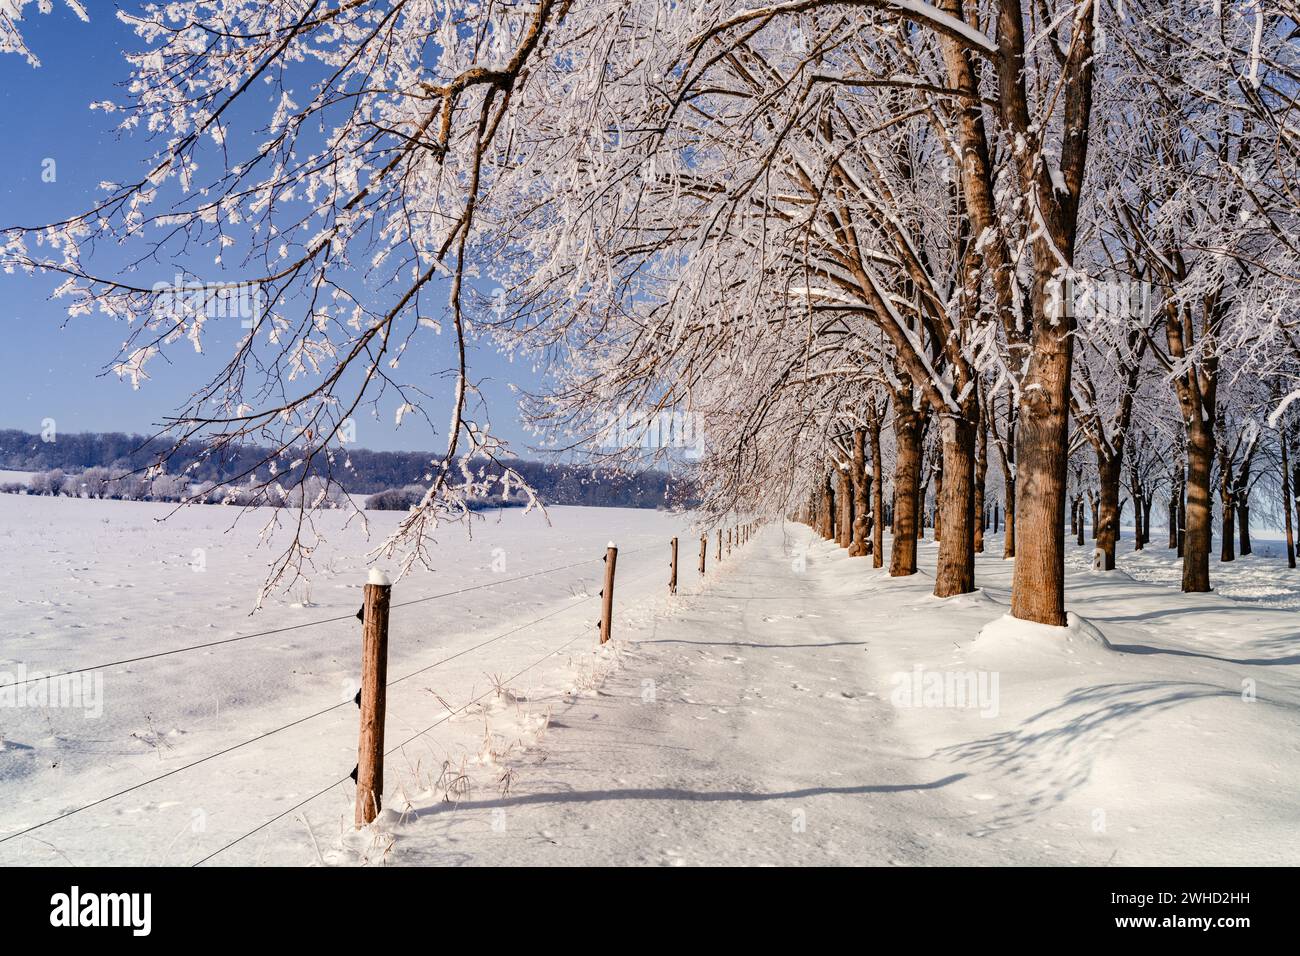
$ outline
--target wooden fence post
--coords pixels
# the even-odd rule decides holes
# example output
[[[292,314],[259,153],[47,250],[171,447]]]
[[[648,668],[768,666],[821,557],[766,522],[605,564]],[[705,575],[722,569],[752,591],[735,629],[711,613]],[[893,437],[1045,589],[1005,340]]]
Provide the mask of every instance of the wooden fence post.
[[[612,618],[615,572],[618,549],[612,541],[608,544],[605,559],[606,566],[605,571],[604,584],[601,594],[603,599],[600,632],[600,643],[604,644],[610,640],[612,627]]]
[[[362,675],[359,697],[360,729],[356,778],[357,788],[355,814],[355,827],[359,828],[373,821],[381,808],[383,789],[383,767],[388,631],[391,585],[386,574],[378,568],[372,568],[364,589],[363,622]]]
[[[707,550],[707,536],[701,536],[700,541],[699,566],[699,572],[702,577],[705,573]]]
[[[677,591],[678,551],[678,538],[674,536],[671,540],[671,564],[669,588],[670,595],[675,595]]]

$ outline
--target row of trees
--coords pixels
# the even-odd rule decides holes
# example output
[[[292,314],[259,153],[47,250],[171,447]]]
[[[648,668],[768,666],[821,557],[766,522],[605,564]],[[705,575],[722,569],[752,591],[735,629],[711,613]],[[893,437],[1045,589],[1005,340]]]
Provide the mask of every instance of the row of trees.
[[[254,5],[182,0],[124,15],[140,36],[127,97],[106,105],[127,130],[148,129],[164,139],[139,182],[111,185],[94,210],[6,235],[6,266],[60,275],[72,310],[133,319],[135,331],[115,368],[135,384],[169,344],[201,341],[206,317],[134,279],[92,269],[100,243],[146,243],[140,263],[212,246],[268,304],[230,362],[178,413],[172,433],[218,450],[257,434],[292,461],[337,455],[337,428],[360,402],[390,397],[401,413],[430,407],[428,392],[395,376],[404,349],[445,325],[454,333],[447,451],[431,465],[427,493],[389,542],[417,560],[436,521],[463,513],[486,479],[475,459],[500,459],[502,444],[474,422],[468,343],[486,331],[505,349],[545,361],[554,375],[525,405],[534,424],[578,447],[598,444],[612,408],[690,413],[708,440],[698,471],[706,515],[767,514],[849,501],[864,532],[892,501],[891,571],[912,573],[922,482],[934,482],[941,530],[936,595],[970,591],[992,474],[1015,554],[1012,613],[1045,624],[1063,625],[1066,520],[1091,488],[1098,502],[1098,543],[1112,564],[1122,486],[1156,491],[1146,459],[1169,466],[1183,544],[1185,590],[1207,590],[1215,484],[1227,520],[1249,501],[1259,445],[1291,460],[1300,347],[1294,328],[1298,280],[1295,0],[797,0],[748,6],[729,0],[556,0],[440,9],[408,2],[281,0]],[[272,108],[260,111],[246,91],[270,88]],[[527,485],[507,464],[490,480]]]
[[[1114,569],[1123,526],[1135,552],[1152,543],[1153,528],[1163,532],[1162,545],[1184,558],[1186,546],[1186,460],[1178,441],[1180,424],[1167,402],[1164,407],[1145,406],[1143,410],[1166,413],[1133,424],[1122,469],[1104,460],[1082,429],[1075,429],[1068,479],[1068,540],[1090,547],[1098,569]],[[1254,552],[1252,522],[1272,533],[1283,528],[1286,561],[1296,568],[1295,528],[1300,521],[1300,461],[1295,457],[1300,428],[1293,420],[1273,429],[1264,425],[1275,405],[1268,403],[1250,409],[1244,418],[1218,421],[1212,479],[1210,542],[1222,564]],[[825,480],[791,514],[856,555],[875,555],[874,567],[884,564],[879,543],[883,527],[894,533],[897,454],[888,431],[873,423],[845,433],[828,463]],[[983,429],[978,437],[975,475],[973,551],[984,554],[986,532],[1014,528],[1014,514],[1004,509],[1008,494],[1014,495],[1014,481],[989,460],[996,437]],[[936,541],[941,539],[942,458],[939,439],[928,418],[923,428],[920,462],[912,492],[910,540],[920,540],[931,527]],[[914,549],[910,542],[894,541],[894,574],[908,574],[914,570]],[[857,459],[857,448],[874,444],[885,466],[877,472],[873,458]],[[1015,533],[1008,529],[1001,540],[1003,558],[1015,557]]]
[[[523,310],[577,340],[568,381],[533,406],[544,421],[580,427],[605,401],[686,404],[700,411],[712,443],[702,479],[714,514],[805,505],[826,530],[836,514],[860,553],[887,486],[892,503],[891,572],[915,572],[918,511],[933,480],[941,534],[935,593],[943,597],[973,590],[992,471],[998,475],[1014,571],[1012,613],[1043,624],[1063,624],[1065,520],[1091,492],[1103,567],[1114,568],[1123,488],[1138,502],[1142,539],[1162,462],[1188,591],[1208,591],[1214,498],[1223,517],[1224,558],[1231,557],[1233,527],[1271,459],[1270,515],[1290,522],[1297,365],[1297,142],[1293,126],[1297,23],[1286,4],[993,2],[802,4],[700,14],[675,41],[648,26],[641,56],[621,60],[620,83],[586,74],[601,93],[596,128],[618,139],[616,148],[590,135],[556,190],[510,220],[505,232],[530,238],[513,283]],[[626,20],[601,38],[616,46],[635,26]],[[528,232],[535,220],[564,224],[543,237]]]

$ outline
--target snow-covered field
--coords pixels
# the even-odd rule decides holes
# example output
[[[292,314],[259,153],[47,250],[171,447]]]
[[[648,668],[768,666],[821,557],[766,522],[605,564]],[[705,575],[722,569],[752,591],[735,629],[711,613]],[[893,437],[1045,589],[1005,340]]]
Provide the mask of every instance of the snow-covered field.
[[[2,670],[67,669],[331,617],[344,620],[101,670],[102,716],[76,708],[0,708],[0,863],[539,864],[1254,864],[1300,862],[1300,675],[1300,627],[1289,605],[1297,576],[1275,558],[1211,565],[1220,593],[1187,597],[1156,581],[1175,565],[1163,548],[1120,555],[1120,572],[1068,571],[1070,610],[1079,617],[1067,635],[1005,620],[1011,568],[995,535],[978,564],[979,593],[943,601],[930,597],[935,545],[922,545],[922,574],[895,580],[795,525],[768,525],[744,548],[696,576],[697,545],[681,518],[645,511],[554,509],[552,529],[514,511],[442,540],[438,572],[398,583],[394,603],[494,581],[497,586],[393,609],[390,678],[389,703],[386,813],[361,834],[351,830],[356,734],[357,621],[365,544],[352,528],[331,534],[314,588],[246,616],[269,554],[255,548],[252,523],[228,531],[228,509],[195,507],[158,524],[164,505],[0,496]],[[611,536],[620,546],[615,642],[598,651],[594,632],[603,546]],[[1264,567],[1285,594],[1233,601],[1234,580],[1261,576]],[[666,596],[667,540],[682,534],[681,594]],[[165,773],[163,778],[26,834],[23,829]],[[594,557],[587,565],[513,582],[506,579]]]
[[[0,689],[0,838],[236,745],[240,748],[1,844],[0,863],[192,863],[353,770],[356,760],[360,625],[355,618],[366,577],[364,554],[400,515],[372,512],[370,542],[355,525],[327,529],[313,581],[249,617],[268,562],[277,553],[256,545],[260,522],[213,505],[177,511],[163,504],[0,495],[0,682],[86,667],[65,707]],[[614,655],[596,652],[604,548],[611,537],[619,546],[617,636],[647,626],[649,612],[667,591],[669,539],[685,525],[680,518],[645,510],[554,508],[550,522],[514,509],[485,515],[470,540],[455,526],[442,533],[435,573],[415,572],[394,586],[391,620],[387,745],[413,740],[389,760],[389,783],[414,793],[448,769],[473,771],[483,750],[507,750],[531,739],[565,697],[589,692]],[[337,851],[340,819],[351,816],[352,782],[347,781],[231,851],[229,859],[304,863],[357,858]],[[113,666],[98,665],[279,628],[263,637]],[[406,605],[428,596],[482,585],[477,591]],[[694,551],[687,543],[682,562],[691,569]],[[43,694],[46,681],[19,688]],[[512,580],[559,566],[565,570]],[[508,681],[508,695],[491,689]],[[416,734],[445,716],[429,734]]]

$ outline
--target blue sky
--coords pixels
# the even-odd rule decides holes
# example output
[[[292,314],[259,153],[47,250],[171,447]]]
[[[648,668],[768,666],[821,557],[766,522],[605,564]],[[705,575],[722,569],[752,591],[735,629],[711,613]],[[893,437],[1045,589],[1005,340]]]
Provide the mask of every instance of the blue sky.
[[[87,108],[91,101],[117,98],[116,85],[128,76],[120,51],[140,43],[114,16],[115,4],[88,3],[92,23],[84,25],[61,6],[50,16],[29,16],[23,31],[43,66],[33,70],[19,55],[0,56],[0,187],[0,227],[46,223],[87,209],[97,196],[99,182],[137,175],[150,147],[142,137],[119,136],[111,116]],[[0,427],[40,431],[43,419],[52,418],[61,432],[100,431],[148,432],[216,371],[228,355],[234,336],[209,340],[204,356],[179,348],[149,366],[150,379],[137,391],[106,371],[127,334],[124,326],[100,315],[67,319],[65,303],[48,300],[54,279],[0,274],[0,320],[3,324],[4,359],[0,364]],[[492,430],[524,455],[535,441],[517,422],[517,396],[508,386],[535,388],[540,378],[531,368],[505,360],[486,342],[473,350],[471,375],[479,381],[491,412]],[[438,450],[446,441],[413,415],[398,430],[389,415],[358,420],[358,445],[381,450]],[[416,382],[419,368],[427,366],[433,374],[447,367],[450,336],[424,354],[407,353],[402,361],[407,381]],[[448,409],[436,404],[426,410],[436,426],[444,427]],[[440,379],[423,383],[435,397],[447,394],[447,383]],[[42,171],[53,161],[55,182],[43,182]]]

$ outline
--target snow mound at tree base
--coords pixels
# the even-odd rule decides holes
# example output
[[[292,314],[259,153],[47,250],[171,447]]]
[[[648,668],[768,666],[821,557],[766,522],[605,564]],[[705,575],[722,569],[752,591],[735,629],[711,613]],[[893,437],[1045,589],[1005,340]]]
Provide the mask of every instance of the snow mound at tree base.
[[[1066,658],[1098,657],[1112,653],[1111,645],[1101,630],[1089,621],[1071,612],[1067,612],[1067,624],[1064,628],[1023,620],[1006,613],[985,625],[978,633],[972,647],[973,652],[983,657],[1000,657],[1007,656],[1021,658],[1028,654]]]

